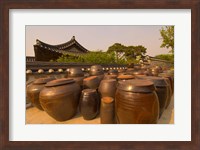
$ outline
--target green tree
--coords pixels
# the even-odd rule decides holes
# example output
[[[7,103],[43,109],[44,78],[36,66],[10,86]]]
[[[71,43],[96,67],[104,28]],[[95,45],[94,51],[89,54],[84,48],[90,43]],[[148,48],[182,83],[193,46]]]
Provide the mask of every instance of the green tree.
[[[107,52],[110,53],[115,52],[116,54],[117,62],[123,54],[126,48],[127,47],[119,43],[116,43],[114,44],[108,48]]]
[[[174,26],[165,26],[165,28],[162,28],[160,31],[160,33],[162,38],[161,39],[163,40],[161,46],[159,47],[164,48],[162,47],[170,48],[170,51],[169,52],[173,54],[174,52]]]
[[[136,59],[137,56],[141,56],[142,57],[146,54],[146,50],[147,50],[144,46],[140,45],[136,46],[130,46],[126,47],[125,52],[124,50],[125,54],[126,57]]]

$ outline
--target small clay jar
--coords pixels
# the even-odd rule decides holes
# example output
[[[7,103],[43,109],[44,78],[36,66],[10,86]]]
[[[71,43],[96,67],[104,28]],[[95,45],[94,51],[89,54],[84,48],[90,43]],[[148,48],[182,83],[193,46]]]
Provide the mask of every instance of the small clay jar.
[[[115,123],[115,119],[114,106],[114,99],[111,97],[104,97],[102,98],[101,99],[100,115],[100,120],[101,124],[113,124]]]
[[[27,97],[35,107],[41,110],[43,110],[43,108],[41,106],[39,99],[39,95],[41,91],[44,87],[46,83],[55,79],[56,78],[41,78],[37,79],[33,82],[31,84],[27,85],[26,94],[27,92]]]
[[[55,80],[52,81],[47,83],[43,89],[41,90],[39,98],[42,108],[53,118],[58,121],[65,121],[71,118],[76,114],[78,106],[81,90],[79,85],[72,79],[69,79],[64,78]]]
[[[92,89],[84,89],[81,94],[79,106],[79,110],[81,114],[85,120],[91,120],[95,118],[98,114],[99,113],[100,101],[99,96],[96,90]]]
[[[134,79],[134,76],[133,75],[129,75],[125,74],[123,75],[119,75],[117,78],[118,81],[125,80],[129,80]]]
[[[84,73],[80,67],[76,67],[74,68],[70,68],[68,74],[69,79],[71,77],[83,77],[84,75]]]
[[[101,98],[104,97],[113,97],[114,99],[116,90],[117,82],[115,79],[111,79],[109,80],[102,80],[98,89],[99,94],[100,92]]]
[[[90,89],[98,89],[100,82],[97,76],[91,76],[89,77],[84,79],[83,82],[83,88],[85,89],[89,88]]]

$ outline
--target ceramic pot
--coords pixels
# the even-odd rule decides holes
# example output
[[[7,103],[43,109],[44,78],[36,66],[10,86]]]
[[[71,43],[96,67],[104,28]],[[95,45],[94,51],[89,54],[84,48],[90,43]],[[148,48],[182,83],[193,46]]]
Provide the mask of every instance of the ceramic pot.
[[[26,91],[28,100],[30,100],[33,105],[34,106],[39,109],[42,110],[44,109],[41,106],[39,99],[39,95],[41,91],[44,87],[46,83],[50,81],[55,80],[55,78],[40,78],[38,79],[37,79],[33,82],[31,84],[27,85],[27,87]]]
[[[99,92],[101,96],[101,98],[104,97],[113,97],[114,99],[115,95],[117,82],[115,79],[112,79],[108,80],[102,80],[98,89]]]
[[[114,106],[114,99],[111,97],[104,97],[102,98],[101,99],[100,115],[100,120],[101,124],[113,124],[115,123],[115,119]]]
[[[89,89],[87,88],[92,89],[97,89],[99,86],[100,82],[97,76],[91,76],[89,77],[84,79],[83,82],[83,88],[85,89]]]
[[[147,77],[141,77],[142,79],[149,80],[153,82],[156,88],[156,92],[158,97],[160,109],[159,116],[160,118],[161,116],[164,111],[168,101],[172,98],[171,97],[169,94],[170,86],[167,82],[166,79],[165,79],[161,77],[149,76],[145,76]]]
[[[73,67],[75,68],[70,68],[68,74],[68,76],[69,78],[74,77],[83,77],[84,75],[84,73],[80,67]]]
[[[116,93],[115,98],[115,111],[116,119],[117,123],[122,124],[156,124],[159,116],[159,103],[157,95],[155,91],[155,87],[152,81],[143,80],[133,79],[134,80],[119,81],[118,84]]]
[[[48,114],[56,120],[59,121],[65,121],[70,119],[76,114],[78,106],[80,95],[81,90],[79,85],[72,79],[69,79],[63,78],[61,79],[54,80],[52,81],[47,83],[40,93],[39,99],[42,107]]]
[[[100,102],[99,96],[96,90],[92,89],[84,89],[82,92],[80,99],[80,101],[79,108],[80,112],[85,120],[90,120],[95,118],[99,112]]]
[[[104,74],[102,66],[98,65],[93,65],[92,67],[91,65],[90,72],[91,77],[92,76],[96,76]]]

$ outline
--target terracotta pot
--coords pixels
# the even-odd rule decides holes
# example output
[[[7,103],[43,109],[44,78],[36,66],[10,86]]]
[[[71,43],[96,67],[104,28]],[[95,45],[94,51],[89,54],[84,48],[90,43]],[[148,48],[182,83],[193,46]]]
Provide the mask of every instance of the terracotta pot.
[[[99,96],[97,92],[95,91],[97,90],[91,89],[87,89],[83,90],[81,95],[80,100],[79,108],[80,112],[85,120],[90,120],[95,118],[99,112],[100,102]]]
[[[71,79],[61,78],[63,79],[58,79],[47,83],[40,93],[39,99],[42,107],[48,114],[56,120],[59,121],[65,121],[71,118],[76,114],[78,106],[80,95],[81,90],[79,85],[72,79]]]
[[[167,82],[166,79],[165,79],[161,77],[149,76],[145,76],[147,77],[141,77],[142,79],[149,80],[153,82],[156,88],[156,92],[159,100],[159,104],[160,108],[159,117],[161,117],[161,116],[164,111],[168,100],[172,99],[171,98],[169,91],[170,90],[170,86]]]
[[[115,95],[117,82],[115,79],[111,79],[109,80],[102,80],[98,89],[99,93],[100,93],[101,97],[113,97],[114,99]]]
[[[117,75],[105,75],[103,79],[103,80],[116,79],[117,79]]]
[[[26,91],[28,100],[30,100],[33,105],[34,106],[39,109],[42,110],[43,110],[39,101],[39,95],[41,91],[44,87],[46,83],[50,81],[56,79],[54,78],[39,78],[41,79],[36,79],[35,81],[28,85],[27,84],[27,88]]]
[[[134,79],[134,76],[133,75],[129,75],[123,74],[125,75],[119,75],[117,78],[118,81],[125,80],[129,80]]]
[[[115,119],[114,106],[114,99],[111,97],[103,97],[101,100],[100,116],[100,120],[101,124],[113,124],[115,123]]]
[[[90,76],[92,77],[85,78],[83,81],[83,88],[85,89],[89,88],[90,89],[97,89],[99,86],[100,82],[97,76]]]
[[[81,68],[77,67],[73,68],[70,68],[68,73],[68,77],[83,77],[84,75],[84,73]]]
[[[95,76],[104,74],[102,66],[98,65],[94,65],[92,66],[91,66],[90,70],[90,74],[91,76]]]
[[[157,95],[155,91],[155,87],[152,81],[143,80],[133,79],[134,80],[120,81],[119,80],[118,85],[115,97],[115,112],[117,123],[124,124],[156,124],[159,116],[159,103]]]

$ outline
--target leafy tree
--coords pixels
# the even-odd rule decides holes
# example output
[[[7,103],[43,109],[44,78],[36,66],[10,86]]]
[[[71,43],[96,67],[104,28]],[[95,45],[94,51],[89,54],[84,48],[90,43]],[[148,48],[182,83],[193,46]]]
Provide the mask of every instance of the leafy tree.
[[[162,37],[161,39],[163,40],[161,46],[159,47],[164,48],[162,47],[170,48],[170,52],[169,50],[170,53],[174,53],[174,26],[165,26],[165,28],[162,28],[160,31],[161,37]]]
[[[125,55],[126,57],[136,59],[137,56],[139,56],[143,57],[146,53],[146,51],[147,49],[141,45],[137,45],[139,46],[128,46],[125,50]]]
[[[123,54],[125,50],[126,46],[123,45],[119,43],[116,43],[114,44],[108,48],[107,52],[109,53],[113,52],[117,53],[116,54],[117,62]]]

